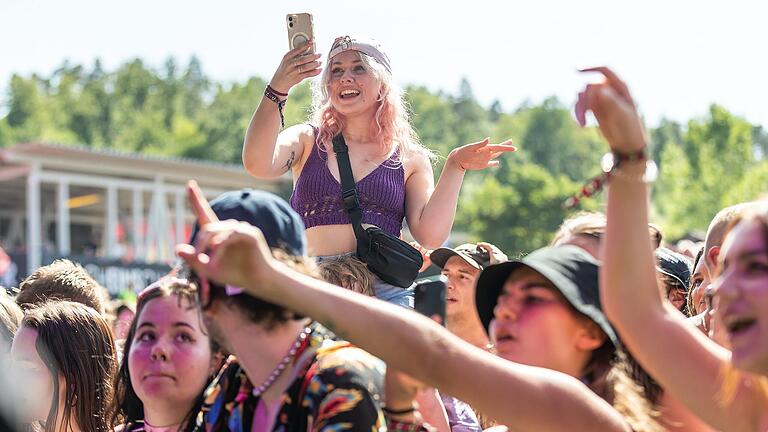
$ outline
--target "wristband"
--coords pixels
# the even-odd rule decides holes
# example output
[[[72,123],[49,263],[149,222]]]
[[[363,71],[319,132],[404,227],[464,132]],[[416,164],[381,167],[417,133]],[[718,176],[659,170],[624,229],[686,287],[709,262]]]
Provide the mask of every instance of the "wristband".
[[[411,423],[401,422],[394,420],[389,420],[387,423],[387,430],[394,432],[433,432],[437,430],[430,425],[422,422],[418,423]]]
[[[285,98],[287,98],[288,94],[287,93],[283,93],[276,90],[269,84],[267,86],[267,90],[271,91],[273,93],[278,96]]]
[[[281,125],[284,129],[285,126],[284,117],[284,108],[286,100],[281,100],[276,93],[272,90],[270,86],[265,89],[264,96],[277,104],[280,116]]]
[[[416,411],[417,407],[413,405],[409,407],[404,409],[397,410],[388,408],[387,406],[382,407],[382,411],[387,414],[392,415],[403,415],[412,413]]]
[[[583,198],[588,198],[593,196],[600,192],[610,179],[617,178],[628,181],[632,181],[649,183],[655,180],[658,173],[658,169],[654,161],[648,158],[645,146],[643,149],[629,153],[610,152],[604,155],[601,160],[601,166],[603,173],[587,181],[577,193],[567,199],[563,205],[564,209],[570,209],[577,206]],[[638,162],[645,161],[646,170],[640,175],[631,175],[620,171],[619,168],[622,164]]]

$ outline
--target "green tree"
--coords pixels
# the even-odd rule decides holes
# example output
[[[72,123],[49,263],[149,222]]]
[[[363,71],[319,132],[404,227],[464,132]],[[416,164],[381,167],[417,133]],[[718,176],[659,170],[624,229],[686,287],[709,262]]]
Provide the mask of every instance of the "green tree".
[[[468,232],[474,241],[491,241],[512,256],[533,251],[548,244],[556,230],[567,215],[563,207],[565,200],[580,187],[563,175],[554,175],[544,168],[532,163],[514,163],[506,178],[501,181],[494,175],[486,175],[478,186],[465,191],[461,199],[458,214],[459,218],[467,221]],[[584,203],[589,208],[595,208],[595,203]]]
[[[555,173],[565,175],[573,180],[582,181],[595,174],[600,156],[607,150],[606,146],[591,129],[580,129],[571,116],[570,111],[562,106],[556,98],[548,98],[540,105],[529,108],[527,123],[519,145],[521,152],[527,160],[537,164]]]
[[[411,113],[412,123],[424,145],[438,153],[441,157],[446,157],[451,150],[457,146],[459,142],[448,125],[455,124],[457,119],[450,102],[445,96],[439,93],[433,93],[424,87],[408,87],[406,94]]]
[[[668,238],[674,239],[688,230],[705,230],[711,219],[722,207],[728,193],[741,182],[745,175],[756,163],[753,139],[754,127],[745,120],[733,115],[724,108],[717,105],[712,105],[706,117],[689,121],[688,126],[682,137],[682,145],[676,145],[674,139],[669,140],[661,155],[661,172],[659,183],[655,188],[654,205],[664,226]]]
[[[768,161],[764,161],[750,169],[732,189],[725,194],[721,202],[722,207],[733,205],[739,203],[761,199],[768,199]]]
[[[461,145],[482,140],[489,135],[490,127],[489,116],[487,110],[480,105],[475,98],[470,83],[466,78],[462,78],[460,83],[458,96],[452,98],[452,107],[455,119],[454,123],[445,125],[455,138],[456,145]]]

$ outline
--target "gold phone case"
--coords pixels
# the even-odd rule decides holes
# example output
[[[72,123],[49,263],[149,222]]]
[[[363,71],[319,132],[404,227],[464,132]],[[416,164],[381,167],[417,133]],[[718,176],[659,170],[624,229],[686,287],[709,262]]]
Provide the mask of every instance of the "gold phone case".
[[[293,49],[305,44],[314,37],[312,15],[308,13],[300,13],[298,14],[290,14],[286,15],[286,23],[288,30],[289,49]],[[314,52],[314,46],[312,51]]]

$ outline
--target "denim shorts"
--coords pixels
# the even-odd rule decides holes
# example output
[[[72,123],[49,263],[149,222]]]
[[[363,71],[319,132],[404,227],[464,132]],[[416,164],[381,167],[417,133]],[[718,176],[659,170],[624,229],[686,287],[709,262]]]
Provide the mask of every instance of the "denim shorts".
[[[408,308],[413,309],[414,305],[414,284],[406,288],[396,286],[383,281],[378,276],[374,275],[375,277],[374,288],[375,296],[379,299],[401,306]],[[318,263],[330,260],[357,255],[353,252],[343,254],[326,256],[318,256],[314,257]]]

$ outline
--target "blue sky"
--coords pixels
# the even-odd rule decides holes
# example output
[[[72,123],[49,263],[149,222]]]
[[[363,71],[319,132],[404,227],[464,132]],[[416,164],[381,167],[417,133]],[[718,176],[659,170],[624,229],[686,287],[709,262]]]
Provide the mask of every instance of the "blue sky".
[[[768,2],[734,0],[727,2],[676,0],[613,1],[593,0],[569,1],[544,0],[455,2],[423,0],[399,1],[249,1],[107,0],[0,0],[0,86],[5,90],[10,74],[50,73],[66,59],[88,65],[98,56],[109,70],[136,56],[159,68],[168,56],[175,56],[183,65],[193,53],[201,59],[206,74],[225,83],[255,75],[270,77],[287,47],[284,14],[307,11],[313,13],[319,51],[326,52],[335,35],[370,35],[383,43],[391,57],[396,80],[455,93],[462,76],[468,77],[479,100],[486,104],[498,98],[506,109],[513,109],[525,100],[537,102],[552,94],[571,104],[586,79],[575,72],[577,67],[608,63],[624,76],[651,126],[664,116],[681,121],[704,114],[709,104],[715,101],[753,122],[768,126]]]

